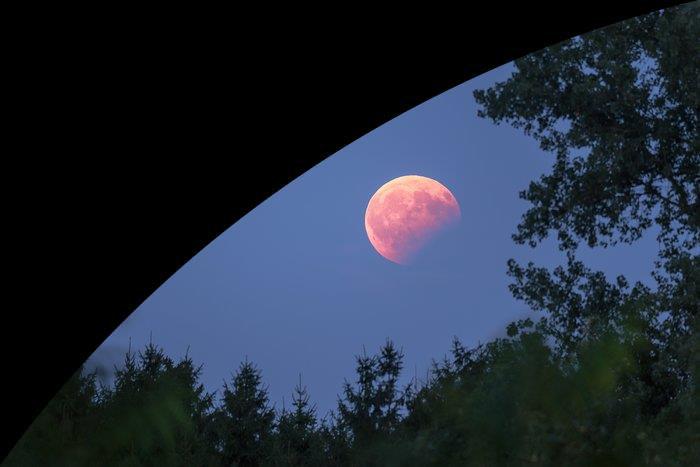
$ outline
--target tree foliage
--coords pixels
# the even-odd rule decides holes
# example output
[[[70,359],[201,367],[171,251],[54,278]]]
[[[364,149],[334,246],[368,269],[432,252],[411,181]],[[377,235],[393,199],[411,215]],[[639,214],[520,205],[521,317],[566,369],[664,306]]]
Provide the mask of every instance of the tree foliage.
[[[273,455],[276,464],[292,466],[321,465],[325,459],[322,440],[318,428],[315,406],[310,403],[310,398],[307,388],[301,384],[301,376],[292,396],[292,410],[288,411],[284,408],[279,416],[275,441],[275,451]]]
[[[479,114],[497,123],[506,122],[534,137],[543,150],[555,154],[552,172],[531,183],[520,195],[531,204],[514,236],[517,242],[535,244],[556,230],[562,248],[573,248],[580,239],[592,246],[637,240],[652,224],[661,227],[661,236],[670,246],[679,240],[678,235],[687,236],[688,245],[697,245],[700,210],[698,195],[700,188],[700,137],[698,131],[700,104],[699,86],[700,26],[697,1],[684,6],[633,19],[547,48],[515,61],[517,71],[506,81],[475,93],[476,100],[483,106]]]
[[[261,372],[250,362],[246,360],[240,367],[234,377],[230,386],[226,382],[224,386],[221,405],[214,415],[217,426],[218,443],[224,465],[254,466],[259,465],[266,459],[267,452],[271,447],[271,435],[275,416],[274,411],[268,404],[268,397],[266,388],[262,387]]]

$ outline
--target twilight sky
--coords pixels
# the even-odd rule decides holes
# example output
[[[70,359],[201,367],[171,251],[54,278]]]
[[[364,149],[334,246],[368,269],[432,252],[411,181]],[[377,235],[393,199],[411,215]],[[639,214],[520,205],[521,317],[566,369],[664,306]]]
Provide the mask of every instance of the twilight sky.
[[[510,63],[441,94],[360,138],[282,189],[218,237],[159,288],[101,345],[89,360],[86,368],[107,367],[121,361],[131,339],[133,349],[141,348],[150,337],[176,359],[188,351],[196,363],[204,363],[202,379],[209,391],[219,390],[246,356],[261,368],[274,406],[289,405],[291,392],[301,373],[321,416],[334,407],[344,379],[354,379],[354,356],[365,348],[373,354],[388,336],[405,351],[405,377],[424,376],[431,359],[444,356],[454,335],[470,346],[504,334],[505,324],[529,314],[526,307],[509,296],[505,262],[511,257],[544,265],[559,264],[564,259],[553,242],[546,242],[536,249],[515,245],[510,237],[527,205],[517,193],[550,167],[552,156],[541,151],[533,140],[507,125],[498,126],[477,117],[472,91],[506,79],[514,69]],[[364,215],[369,199],[380,186],[397,176],[416,174],[436,179],[450,189],[460,204],[462,219],[458,227],[432,245],[410,266],[400,266],[381,257],[371,246],[364,229]],[[657,248],[653,233],[631,246],[583,251],[580,257],[593,267],[604,271],[611,277],[620,274],[650,283],[649,274]]]

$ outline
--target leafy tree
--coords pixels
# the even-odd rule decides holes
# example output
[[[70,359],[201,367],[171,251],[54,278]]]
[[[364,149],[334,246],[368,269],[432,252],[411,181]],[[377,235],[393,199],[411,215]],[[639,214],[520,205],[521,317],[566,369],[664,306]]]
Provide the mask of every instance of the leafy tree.
[[[521,331],[510,338],[493,341],[471,354],[472,361],[461,371],[455,369],[456,357],[451,363],[452,368],[442,368],[441,376],[422,389],[419,395],[419,413],[428,414],[427,421],[411,426],[410,436],[404,446],[416,465],[520,465],[532,463],[543,465],[636,465],[644,463],[644,450],[635,430],[639,416],[634,403],[617,402],[626,395],[619,384],[635,367],[628,348],[613,335],[603,336],[580,348],[580,358],[575,364],[561,360],[547,343],[546,336],[535,330]]]
[[[265,461],[271,447],[271,440],[275,416],[274,409],[269,406],[267,390],[262,384],[261,372],[254,364],[246,360],[241,364],[230,385],[225,382],[222,397],[222,403],[215,413],[218,444],[221,451],[222,460],[225,465],[256,466],[261,464]]]
[[[561,248],[567,252],[567,265],[550,272],[531,263],[524,267],[510,260],[508,274],[514,278],[512,293],[535,308],[545,312],[540,329],[554,337],[562,352],[575,353],[577,340],[594,337],[633,319],[649,345],[636,357],[647,361],[638,377],[650,392],[646,411],[653,415],[688,384],[688,341],[697,330],[699,264],[697,250],[700,237],[700,134],[698,130],[700,62],[692,57],[700,56],[700,2],[696,2],[637,18],[559,44],[515,61],[515,73],[506,81],[473,93],[482,108],[478,113],[498,123],[507,122],[533,136],[544,150],[555,154],[552,171],[531,184],[520,196],[531,203],[513,240],[534,246],[555,231]],[[603,273],[591,271],[574,258],[577,246],[582,240],[591,247],[604,247],[621,242],[632,243],[654,225],[661,246],[654,276],[658,284],[654,290],[638,283],[630,290],[624,277],[609,284]]]
[[[698,123],[700,62],[694,57],[700,56],[699,2],[693,2],[686,5],[626,21],[552,46],[515,61],[516,71],[509,79],[486,90],[475,90],[474,97],[483,107],[478,114],[499,123],[505,121],[533,136],[545,151],[552,152],[557,156],[551,172],[531,184],[520,196],[533,205],[525,214],[514,238],[519,243],[528,242],[534,246],[554,229],[563,248],[573,248],[581,238],[591,246],[634,241],[654,223],[662,228],[660,235],[669,247],[679,240],[678,233],[687,235],[687,245],[697,245],[700,210],[698,203],[700,154]]]
[[[700,62],[692,57],[700,56],[700,2],[691,3],[628,21],[562,43],[515,61],[516,70],[507,81],[474,93],[482,117],[508,123],[534,137],[543,149],[555,155],[552,171],[532,183],[520,196],[532,204],[520,222],[514,241],[536,246],[554,231],[568,263],[551,271],[530,263],[523,267],[510,259],[507,272],[514,280],[510,288],[515,297],[544,313],[536,328],[557,346],[562,365],[579,365],[585,350],[611,334],[630,354],[635,372],[620,378],[619,411],[630,403],[644,418],[633,423],[647,423],[660,432],[674,432],[661,438],[688,445],[697,443],[697,430],[680,430],[678,420],[664,427],[662,419],[669,421],[696,391],[693,362],[699,327],[698,323],[700,266],[697,251],[700,234],[700,135],[698,131]],[[630,287],[623,276],[610,283],[603,273],[592,271],[574,257],[581,241],[593,248],[634,242],[653,226],[661,247],[655,271],[656,287],[652,288],[639,283]],[[678,457],[660,451],[644,460],[664,463]],[[698,413],[692,404],[685,407],[686,413]]]
[[[700,445],[699,441],[700,427],[700,333],[696,332],[686,343],[688,346],[687,353],[692,356],[689,363],[690,373],[689,389],[682,393],[665,407],[649,427],[649,437],[647,444],[648,458],[658,465],[683,466],[696,464],[700,456]]]

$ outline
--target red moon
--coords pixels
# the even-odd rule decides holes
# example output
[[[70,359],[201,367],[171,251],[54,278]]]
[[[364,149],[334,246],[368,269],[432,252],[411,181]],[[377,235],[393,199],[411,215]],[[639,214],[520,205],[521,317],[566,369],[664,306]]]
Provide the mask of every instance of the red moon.
[[[415,175],[408,175],[391,180],[379,188],[369,201],[365,215],[365,227],[369,240],[378,253],[388,260],[400,264],[408,264],[417,252],[437,233],[462,219],[458,201],[447,188],[437,181],[426,177]]]

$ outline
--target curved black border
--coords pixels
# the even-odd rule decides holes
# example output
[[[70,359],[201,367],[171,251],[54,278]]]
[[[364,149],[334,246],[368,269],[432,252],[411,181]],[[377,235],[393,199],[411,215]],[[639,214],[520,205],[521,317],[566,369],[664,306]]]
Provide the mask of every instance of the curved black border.
[[[108,26],[100,22],[71,29],[63,24],[36,45],[22,95],[26,101],[29,154],[24,161],[30,175],[18,196],[26,206],[21,224],[31,231],[21,252],[23,265],[13,272],[19,278],[20,306],[7,308],[3,337],[11,381],[4,399],[22,409],[3,423],[11,430],[2,437],[10,448],[57,389],[124,318],[191,257],[252,208],[318,162],[383,123],[447,89],[513,59],[578,34],[680,2],[644,1],[621,5],[616,2],[588,2],[574,6],[564,1],[557,7],[516,6],[486,3],[460,11],[432,11],[419,22],[396,27],[387,20],[383,39],[366,40],[368,32],[361,26],[339,27],[333,22],[317,29],[290,22],[273,33],[277,25],[250,34],[235,34],[244,17],[229,24],[197,23],[185,15],[176,22],[158,17],[137,27],[128,21]],[[424,25],[430,17],[442,29],[435,34]],[[34,159],[42,153],[49,161]]]

